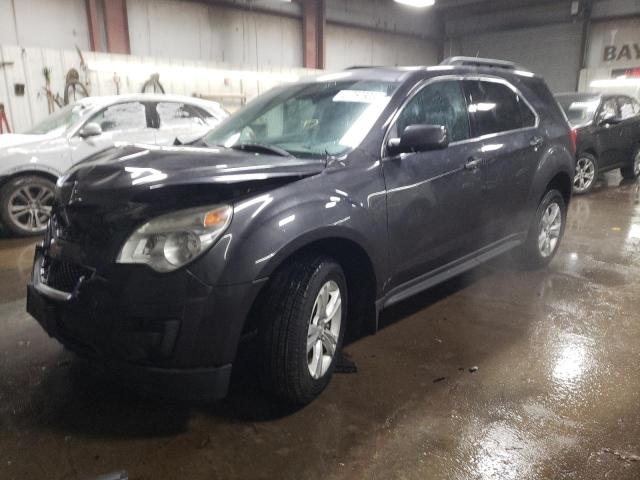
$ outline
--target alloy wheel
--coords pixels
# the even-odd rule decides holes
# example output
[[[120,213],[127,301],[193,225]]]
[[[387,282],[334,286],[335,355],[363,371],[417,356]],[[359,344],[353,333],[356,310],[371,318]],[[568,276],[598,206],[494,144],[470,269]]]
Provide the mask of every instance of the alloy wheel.
[[[26,231],[37,233],[44,231],[51,214],[52,206],[54,197],[54,193],[52,189],[44,185],[39,185],[26,185],[19,188],[12,193],[9,199],[8,205],[10,218],[15,224]]]
[[[307,338],[307,355],[309,372],[314,379],[319,379],[326,374],[335,355],[341,326],[342,312],[342,299],[339,285],[334,281],[329,279],[320,289],[315,301],[309,323]]]
[[[562,216],[560,206],[554,202],[547,206],[540,222],[538,241],[538,246],[541,256],[546,258],[553,254],[557,246],[559,240],[562,224]]]
[[[574,181],[574,189],[578,192],[582,192],[588,190],[591,186],[595,179],[595,164],[590,158],[582,157],[576,162]]]

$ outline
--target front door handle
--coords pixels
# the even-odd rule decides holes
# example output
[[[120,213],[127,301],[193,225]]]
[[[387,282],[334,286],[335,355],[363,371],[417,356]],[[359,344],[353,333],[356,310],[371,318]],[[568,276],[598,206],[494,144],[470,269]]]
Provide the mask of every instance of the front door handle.
[[[464,166],[465,170],[473,170],[471,171],[478,169],[482,161],[482,159],[478,157],[470,157]]]

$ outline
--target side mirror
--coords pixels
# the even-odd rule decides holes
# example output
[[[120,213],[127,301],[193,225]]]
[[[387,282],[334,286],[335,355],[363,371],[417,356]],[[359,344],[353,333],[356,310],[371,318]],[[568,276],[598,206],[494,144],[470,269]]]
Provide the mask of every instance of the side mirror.
[[[418,124],[407,126],[404,130],[399,138],[393,138],[389,139],[387,147],[389,154],[393,156],[402,153],[419,152],[428,151],[446,148],[449,144],[449,135],[445,126],[435,125],[426,125]]]
[[[603,114],[600,119],[599,124],[600,125],[615,124],[620,122],[620,120],[618,116],[617,116],[613,113],[609,113],[607,114]]]
[[[102,129],[100,125],[94,122],[88,123],[78,132],[79,136],[85,139],[89,137],[101,135],[102,133]]]

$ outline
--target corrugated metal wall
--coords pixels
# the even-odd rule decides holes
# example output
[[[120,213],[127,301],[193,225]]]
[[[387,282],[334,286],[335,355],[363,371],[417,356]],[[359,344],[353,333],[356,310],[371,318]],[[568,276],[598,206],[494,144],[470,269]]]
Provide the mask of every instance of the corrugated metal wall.
[[[447,54],[475,56],[504,59],[514,61],[545,77],[548,84],[554,92],[571,91],[576,89],[580,69],[581,41],[581,23],[570,23],[470,35],[457,38],[450,43]]]
[[[356,65],[388,65],[392,66],[403,65],[429,65],[437,63],[438,51],[435,43],[416,37],[393,34],[356,28],[349,28],[328,23],[326,31],[326,69],[331,70],[337,70]]]
[[[51,48],[65,48],[72,49],[76,46],[82,49],[89,49],[89,38],[85,0],[0,0],[0,45],[4,44],[28,46],[47,46]]]
[[[157,56],[252,65],[256,68],[273,67],[299,67],[303,65],[302,50],[302,27],[299,19],[220,6],[211,6],[200,3],[171,0],[128,0],[127,4],[131,49],[131,54]]]

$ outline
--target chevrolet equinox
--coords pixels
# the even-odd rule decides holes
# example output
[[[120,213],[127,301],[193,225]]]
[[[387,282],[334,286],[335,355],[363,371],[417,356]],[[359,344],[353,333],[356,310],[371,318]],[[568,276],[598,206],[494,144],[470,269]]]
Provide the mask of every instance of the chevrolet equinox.
[[[433,67],[389,68],[355,68],[282,86],[265,93],[193,144],[168,147],[145,145],[115,146],[76,164],[58,180],[52,214],[43,243],[36,250],[26,307],[48,333],[77,354],[101,360],[142,385],[172,395],[210,399],[225,396],[239,345],[252,340],[264,387],[286,401],[302,404],[312,401],[329,383],[346,333],[376,331],[380,310],[508,251],[529,268],[543,267],[551,261],[562,238],[575,168],[575,137],[543,79],[509,62],[457,57]]]

